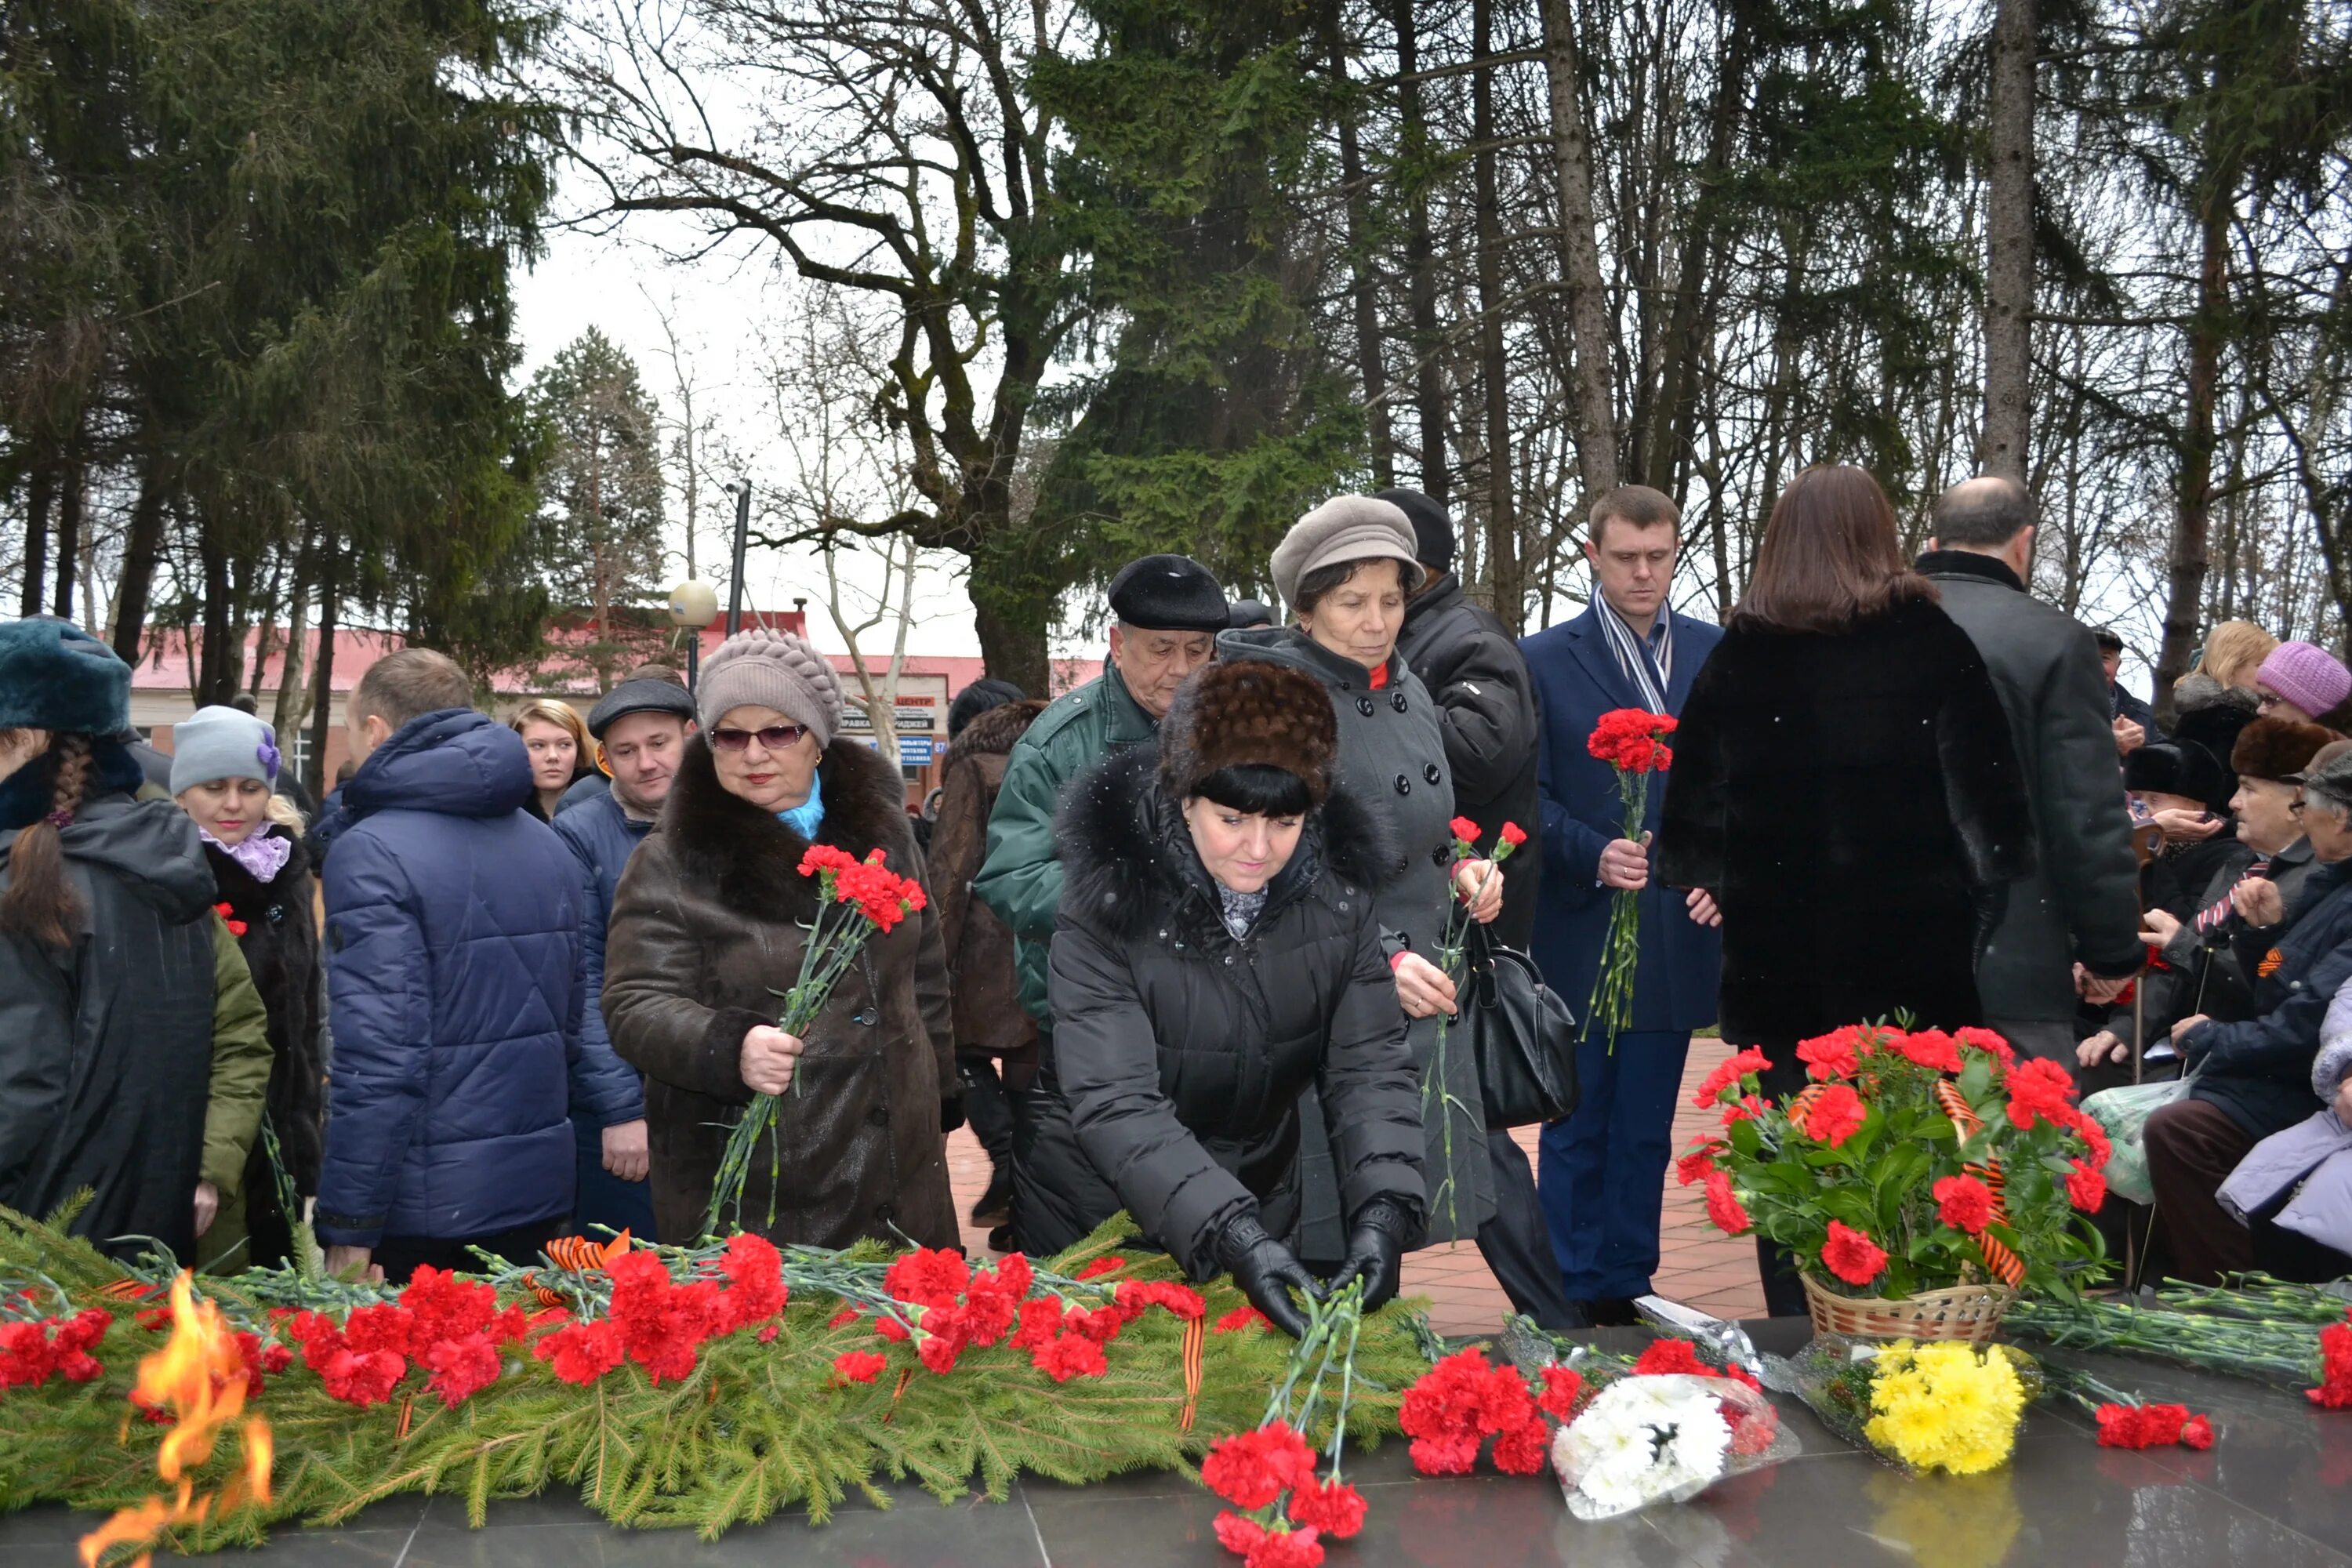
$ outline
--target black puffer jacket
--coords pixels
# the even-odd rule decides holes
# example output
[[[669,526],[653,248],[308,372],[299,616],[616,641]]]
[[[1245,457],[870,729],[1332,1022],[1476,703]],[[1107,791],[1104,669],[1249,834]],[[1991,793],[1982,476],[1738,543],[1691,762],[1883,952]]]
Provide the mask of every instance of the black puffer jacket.
[[[1344,1215],[1384,1195],[1418,1220],[1426,1210],[1416,1077],[1370,894],[1397,873],[1399,857],[1378,825],[1350,796],[1338,793],[1313,816],[1248,936],[1235,940],[1223,924],[1218,890],[1196,856],[1178,807],[1159,784],[1152,747],[1112,756],[1076,781],[1066,797],[1057,828],[1066,877],[1049,966],[1055,1025],[1017,1165],[1014,1226],[1025,1247],[1048,1253],[1072,1243],[1122,1207],[1197,1279],[1217,1271],[1216,1238],[1229,1222],[1254,1210],[1276,1237],[1290,1236],[1298,1219],[1299,1096],[1317,1088],[1329,1124]]]
[[[1446,573],[1410,602],[1397,650],[1438,704],[1457,812],[1479,824],[1481,848],[1492,849],[1500,827],[1508,821],[1534,835],[1539,826],[1538,735],[1531,675],[1517,645],[1491,613],[1468,602],[1453,573]],[[1525,950],[1532,935],[1542,855],[1529,852],[1504,863],[1505,907],[1490,933],[1509,946]]]
[[[268,1013],[268,1036],[272,1056],[267,1103],[268,1122],[276,1134],[288,1174],[300,1198],[316,1196],[323,1146],[326,1067],[321,1039],[320,942],[314,906],[317,885],[307,849],[299,837],[273,824],[265,833],[291,840],[290,858],[269,882],[263,884],[225,850],[208,843],[204,850],[229,919],[244,927],[236,940]],[[271,1264],[291,1259],[292,1226],[281,1206],[265,1141],[257,1139],[248,1161],[244,1185],[252,1263]]]

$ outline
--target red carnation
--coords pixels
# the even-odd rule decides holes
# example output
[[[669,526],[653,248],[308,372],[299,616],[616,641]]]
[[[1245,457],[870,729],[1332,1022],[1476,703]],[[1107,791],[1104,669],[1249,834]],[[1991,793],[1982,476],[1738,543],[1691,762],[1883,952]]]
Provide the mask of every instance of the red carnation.
[[[2209,1415],[2199,1414],[2184,1424],[2180,1438],[2181,1443],[2189,1448],[2201,1451],[2210,1449],[2215,1442],[2215,1435]]]
[[[1244,1568],[1318,1568],[1324,1560],[1324,1552],[1314,1528],[1293,1529],[1279,1525],[1273,1530],[1229,1512],[1220,1512],[1213,1525],[1221,1545],[1244,1557]]]
[[[1523,846],[1528,838],[1528,834],[1515,822],[1506,821],[1500,827],[1498,836],[1503,845],[1514,848]]]
[[[887,1357],[877,1352],[860,1351],[848,1351],[841,1353],[835,1358],[833,1364],[835,1374],[846,1383],[872,1384],[887,1365]]]
[[[1692,1343],[1686,1340],[1670,1337],[1654,1340],[1645,1348],[1633,1366],[1633,1373],[1643,1375],[1681,1374],[1704,1376],[1712,1375],[1712,1369],[1700,1361]]]
[[[1990,1029],[1970,1026],[1954,1031],[1954,1037],[1959,1046],[1987,1052],[1998,1058],[2006,1067],[2014,1067],[2016,1060],[2015,1053],[2004,1038]]]
[[[2064,1126],[2074,1083],[2065,1068],[2052,1061],[2039,1058],[2027,1059],[2010,1071],[2007,1081],[2011,1097],[2006,1112],[2012,1124],[2021,1130],[2031,1130],[2040,1116]]]
[[[1914,1063],[1938,1072],[1957,1074],[1964,1068],[1958,1047],[1952,1037],[1940,1030],[1933,1029],[1895,1036],[1893,1042],[1895,1048]]]
[[[1347,1539],[1359,1533],[1367,1513],[1366,1501],[1353,1487],[1336,1478],[1294,1489],[1288,1507],[1290,1518],[1297,1524],[1311,1528],[1328,1538]]]
[[[1964,1174],[1943,1177],[1935,1183],[1932,1191],[1938,1206],[1938,1216],[1943,1222],[1973,1237],[1980,1235],[1992,1219],[1992,1194],[1985,1184],[1972,1176]]]
[[[1802,1131],[1811,1139],[1832,1147],[1839,1146],[1865,1122],[1869,1111],[1854,1089],[1844,1083],[1833,1083],[1820,1091],[1803,1112]]]
[[[895,1300],[923,1305],[947,1305],[956,1302],[970,1283],[971,1271],[961,1253],[946,1248],[918,1248],[895,1260],[885,1272],[885,1288]]]
[[[1571,1419],[1575,1406],[1582,1393],[1583,1382],[1580,1374],[1572,1368],[1555,1364],[1542,1367],[1543,1390],[1535,1396],[1538,1408],[1563,1423]]]
[[[1066,1382],[1073,1376],[1102,1376],[1108,1373],[1108,1363],[1100,1344],[1079,1334],[1065,1332],[1032,1352],[1033,1363],[1057,1383]]]
[[[1750,1218],[1738,1200],[1727,1175],[1718,1171],[1710,1173],[1706,1182],[1706,1205],[1709,1220],[1727,1235],[1737,1236],[1746,1232],[1751,1224]]]
[[[570,1323],[540,1340],[530,1353],[555,1365],[555,1373],[567,1383],[589,1384],[615,1368],[628,1352],[628,1345],[621,1342],[621,1331],[603,1318],[593,1323]]]
[[[740,1231],[730,1237],[718,1265],[728,1284],[721,1294],[719,1333],[725,1333],[776,1317],[787,1304],[789,1291],[782,1279],[781,1257],[776,1247],[762,1237]]]
[[[2069,1201],[2077,1210],[2094,1215],[2102,1207],[2106,1192],[2106,1182],[2101,1171],[2078,1157],[2071,1162],[2071,1170],[2064,1182]]]
[[[1453,837],[1459,845],[1474,847],[1481,835],[1478,824],[1465,816],[1456,816],[1449,822],[1448,826]]]
[[[2322,1387],[2305,1392],[2314,1403],[2329,1409],[2352,1409],[2352,1310],[2347,1310],[2347,1321],[2324,1327],[2318,1334],[2323,1359]]]
[[[1888,1256],[1864,1233],[1851,1229],[1834,1218],[1829,1223],[1827,1239],[1821,1255],[1823,1263],[1832,1275],[1850,1285],[1861,1287],[1869,1285],[1885,1269]]]
[[[406,1371],[406,1363],[402,1356],[388,1351],[360,1352],[346,1349],[335,1351],[321,1372],[323,1386],[331,1396],[362,1408],[388,1400],[392,1390]]]
[[[1118,1270],[1126,1267],[1126,1259],[1117,1256],[1108,1256],[1094,1260],[1080,1268],[1074,1278],[1080,1281],[1087,1281]]]
[[[1258,1428],[1222,1438],[1213,1444],[1202,1465],[1202,1479],[1210,1489],[1245,1510],[1265,1508],[1285,1493],[1314,1482],[1315,1457],[1303,1437],[1282,1420],[1276,1420]]]
[[[1678,1184],[1687,1186],[1704,1180],[1715,1172],[1715,1158],[1723,1147],[1719,1142],[1710,1141],[1677,1158],[1675,1165]]]
[[[1808,1076],[1817,1081],[1853,1078],[1859,1069],[1858,1048],[1863,1031],[1849,1025],[1828,1035],[1800,1042],[1796,1049],[1797,1058],[1808,1064]]]
[[[1769,1065],[1769,1060],[1760,1049],[1751,1047],[1740,1051],[1711,1069],[1692,1099],[1693,1105],[1703,1109],[1711,1107],[1717,1103],[1724,1090],[1734,1086],[1747,1074],[1762,1072]]]
[[[1232,1332],[1255,1325],[1264,1329],[1272,1329],[1272,1322],[1254,1305],[1246,1303],[1218,1319],[1213,1326],[1213,1331],[1220,1334]]]
[[[477,1332],[438,1342],[423,1360],[434,1371],[426,1387],[442,1397],[446,1405],[455,1406],[498,1379],[502,1362],[488,1333]]]

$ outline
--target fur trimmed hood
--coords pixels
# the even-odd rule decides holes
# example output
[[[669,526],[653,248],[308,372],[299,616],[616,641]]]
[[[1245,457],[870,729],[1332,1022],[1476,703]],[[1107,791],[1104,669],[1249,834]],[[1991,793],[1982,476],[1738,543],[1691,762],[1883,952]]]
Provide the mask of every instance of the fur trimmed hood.
[[[1109,932],[1120,940],[1134,940],[1197,897],[1203,920],[1214,924],[1219,911],[1214,885],[1193,850],[1178,805],[1163,783],[1163,770],[1152,746],[1139,746],[1110,756],[1080,775],[1066,793],[1056,822],[1056,836],[1066,877],[1064,907],[1095,910]],[[1405,858],[1389,829],[1351,794],[1335,791],[1309,814],[1297,849],[1269,887],[1267,915],[1311,892],[1328,873],[1374,894],[1403,874]]]
[[[972,719],[957,737],[951,748],[952,756],[1006,755],[1048,704],[1044,700],[1024,700],[999,704]]]
[[[1270,765],[1292,773],[1306,783],[1310,798],[1318,805],[1330,794],[1339,737],[1328,694],[1310,675],[1286,666],[1252,660],[1210,663],[1181,686],[1160,727],[1159,741],[1160,781],[1171,796],[1189,795],[1201,782],[1230,766]]]
[[[720,784],[706,738],[698,733],[687,742],[656,830],[670,839],[682,877],[704,887],[730,910],[763,921],[806,920],[814,914],[816,882],[800,874],[799,864],[811,842],[785,826],[774,814],[731,794]],[[900,773],[863,743],[838,737],[822,752],[819,773],[825,815],[814,841],[844,848],[859,858],[879,846],[892,869],[912,875],[919,866]]]

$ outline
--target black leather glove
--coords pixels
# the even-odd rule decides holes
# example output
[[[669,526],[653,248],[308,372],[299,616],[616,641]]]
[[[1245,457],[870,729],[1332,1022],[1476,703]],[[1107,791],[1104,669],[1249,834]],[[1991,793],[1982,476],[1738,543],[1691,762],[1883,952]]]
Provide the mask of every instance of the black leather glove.
[[[940,1101],[940,1131],[943,1136],[963,1127],[965,1120],[962,1096],[942,1096]]]
[[[1395,1298],[1401,1282],[1401,1256],[1412,1226],[1404,1210],[1383,1197],[1368,1201],[1354,1215],[1346,1256],[1328,1289],[1333,1294],[1353,1280],[1361,1280],[1363,1310],[1370,1313]]]
[[[1255,1306],[1278,1328],[1295,1339],[1302,1338],[1309,1326],[1307,1318],[1291,1298],[1294,1289],[1312,1300],[1321,1298],[1321,1286],[1288,1247],[1269,1234],[1253,1212],[1229,1222],[1218,1239],[1218,1255],[1235,1281]]]

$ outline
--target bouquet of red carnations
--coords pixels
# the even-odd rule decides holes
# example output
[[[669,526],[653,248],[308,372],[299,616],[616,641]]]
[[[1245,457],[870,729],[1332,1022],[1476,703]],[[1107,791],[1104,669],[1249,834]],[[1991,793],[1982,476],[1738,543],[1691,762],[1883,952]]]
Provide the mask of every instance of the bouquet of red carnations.
[[[1620,709],[1602,714],[1588,742],[1589,752],[1615,769],[1623,811],[1622,837],[1638,843],[1643,838],[1650,774],[1666,771],[1672,764],[1672,750],[1664,742],[1678,724],[1672,716],[1634,709]],[[1616,1036],[1630,1026],[1638,959],[1639,892],[1621,889],[1614,893],[1609,928],[1585,1021],[1585,1038],[1598,1024],[1612,1049]]]
[[[814,1025],[835,987],[876,931],[887,933],[908,916],[927,907],[925,891],[915,879],[900,876],[887,868],[885,851],[877,847],[862,861],[833,846],[813,845],[798,867],[800,874],[819,879],[819,910],[810,925],[799,980],[782,996],[782,1015],[775,1027],[789,1035],[802,1036]],[[723,1215],[740,1222],[741,1195],[758,1142],[763,1135],[773,1139],[779,1110],[778,1097],[755,1093],[743,1117],[731,1132],[721,1159],[704,1223],[705,1233],[718,1235]],[[795,1071],[790,1092],[798,1097],[803,1079]],[[768,1222],[774,1222],[776,1195],[772,1187]]]

